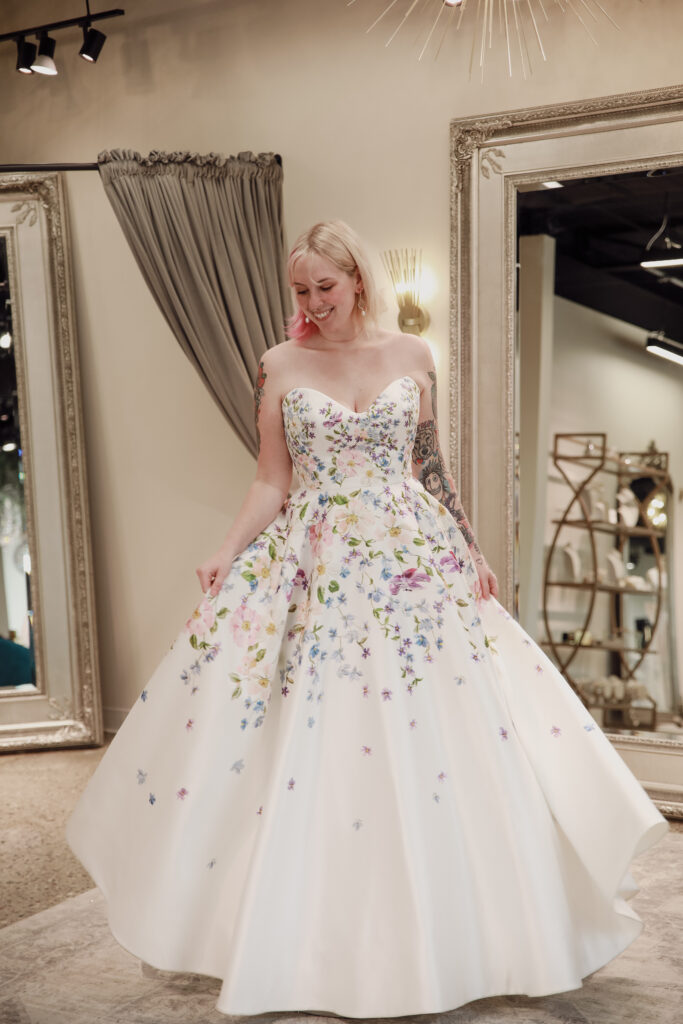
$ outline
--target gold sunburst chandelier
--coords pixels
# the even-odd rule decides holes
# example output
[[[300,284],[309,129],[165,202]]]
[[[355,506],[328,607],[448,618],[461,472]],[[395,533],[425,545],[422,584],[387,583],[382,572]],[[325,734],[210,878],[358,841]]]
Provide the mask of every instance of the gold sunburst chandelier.
[[[422,21],[418,61],[430,51],[437,57],[449,32],[471,33],[472,37],[469,67],[470,78],[476,62],[480,66],[482,75],[487,52],[493,49],[495,39],[502,41],[509,73],[512,77],[513,65],[518,59],[525,79],[532,71],[531,51],[537,48],[545,62],[547,58],[541,35],[545,22],[549,22],[549,11],[573,14],[580,21],[593,43],[597,46],[598,42],[592,30],[594,23],[606,18],[615,28],[619,27],[600,0],[389,0],[365,32],[370,32],[381,24],[391,32],[384,45],[388,47],[411,16]],[[347,7],[355,4],[358,0],[348,0]]]

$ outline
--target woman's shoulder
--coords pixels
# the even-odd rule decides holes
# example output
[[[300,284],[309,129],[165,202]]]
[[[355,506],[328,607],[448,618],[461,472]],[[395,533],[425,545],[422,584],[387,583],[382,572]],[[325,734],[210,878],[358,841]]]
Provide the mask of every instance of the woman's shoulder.
[[[401,332],[384,330],[379,332],[382,341],[404,359],[411,361],[414,369],[428,371],[434,369],[434,361],[431,349],[427,341],[420,336]]]

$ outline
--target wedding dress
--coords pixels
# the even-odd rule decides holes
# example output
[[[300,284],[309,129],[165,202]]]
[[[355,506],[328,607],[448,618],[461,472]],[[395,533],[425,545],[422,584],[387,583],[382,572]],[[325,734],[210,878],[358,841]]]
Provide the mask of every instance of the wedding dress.
[[[571,989],[626,948],[642,932],[642,921],[626,900],[639,890],[629,872],[630,861],[664,835],[669,826],[562,675],[496,599],[482,600],[475,567],[459,528],[448,512],[411,474],[411,451],[418,419],[419,387],[405,375],[390,383],[367,410],[357,413],[310,387],[293,388],[282,400],[286,439],[300,483],[271,524],[237,557],[218,596],[203,599],[143,690],[90,781],[68,824],[68,841],[105,896],[112,934],[130,952],[159,969],[207,974],[223,980],[216,1008],[228,1015],[297,1010],[367,1018],[439,1012],[482,997],[510,993],[538,996]]]

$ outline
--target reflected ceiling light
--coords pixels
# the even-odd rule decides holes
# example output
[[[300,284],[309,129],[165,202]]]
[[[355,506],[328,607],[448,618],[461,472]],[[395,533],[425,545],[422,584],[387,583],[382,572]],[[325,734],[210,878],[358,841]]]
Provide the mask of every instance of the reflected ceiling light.
[[[12,342],[12,338],[11,334],[7,330],[0,335],[0,348],[5,349],[10,349]]]
[[[37,47],[34,43],[29,42],[22,36],[17,42],[17,55],[16,70],[24,74],[31,74],[33,61],[36,59]]]
[[[683,258],[661,258],[663,259],[644,260],[640,262],[640,266],[644,268],[661,267],[683,266]]]
[[[106,39],[106,35],[94,28],[83,26],[83,32],[84,38],[83,43],[79,51],[79,55],[85,60],[94,63],[98,58]]]
[[[549,189],[553,189],[560,188],[564,187],[561,182],[549,180],[550,181],[545,181],[541,183],[544,188]]]
[[[34,60],[31,69],[33,72],[45,75],[55,75],[58,73],[57,68],[53,59],[56,45],[56,41],[45,33],[40,36],[37,56]]]
[[[646,340],[646,351],[683,366],[683,344],[681,344],[666,338],[663,332],[658,332],[648,336]]]
[[[16,443],[12,442],[7,443],[3,444],[1,450],[4,452],[10,452],[15,451],[17,447]]]

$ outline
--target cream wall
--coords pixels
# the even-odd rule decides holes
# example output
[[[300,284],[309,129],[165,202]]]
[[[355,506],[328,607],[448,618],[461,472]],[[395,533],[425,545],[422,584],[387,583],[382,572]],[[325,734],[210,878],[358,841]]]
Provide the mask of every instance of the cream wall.
[[[448,39],[438,59],[417,60],[415,17],[386,49],[387,30],[364,31],[387,0],[279,0],[147,1],[128,5],[130,13],[104,27],[110,39],[94,68],[75,58],[79,33],[58,33],[57,57],[61,71],[57,79],[26,78],[14,73],[14,49],[7,42],[0,50],[2,162],[89,161],[106,148],[218,151],[275,150],[284,159],[286,224],[289,238],[316,219],[339,215],[357,227],[375,250],[404,245],[420,245],[437,282],[429,334],[440,357],[441,425],[447,426],[447,348],[449,229],[448,125],[454,117],[674,84],[679,81],[683,7],[677,0],[604,0],[621,28],[595,23],[601,47],[597,51],[579,24],[552,6],[544,35],[548,57],[526,82],[519,74],[509,80],[502,64],[488,68],[483,85],[466,77],[470,51],[464,40]],[[91,497],[104,705],[111,725],[128,709],[200,594],[193,569],[218,544],[248,485],[253,465],[185,362],[140,278],[94,174],[69,175]],[[4,0],[0,19],[3,31],[71,15],[68,0]]]

